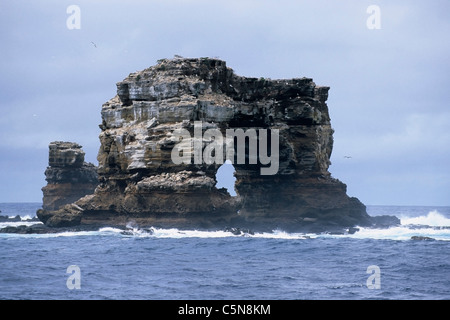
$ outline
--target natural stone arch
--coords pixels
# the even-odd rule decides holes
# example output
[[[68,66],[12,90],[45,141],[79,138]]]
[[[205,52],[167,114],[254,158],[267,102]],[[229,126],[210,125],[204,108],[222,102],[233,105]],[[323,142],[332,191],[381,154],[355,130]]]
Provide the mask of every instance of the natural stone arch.
[[[117,85],[117,95],[102,106],[102,118],[98,159],[99,184],[94,193],[76,202],[77,214],[82,215],[81,224],[107,219],[119,222],[132,218],[148,225],[216,227],[235,224],[242,225],[280,227],[299,229],[312,226],[365,224],[369,221],[364,206],[357,199],[346,196],[346,185],[332,178],[328,170],[333,143],[331,123],[326,103],[329,88],[318,86],[309,78],[275,80],[240,77],[221,60],[208,58],[194,59],[175,58],[159,60],[156,66],[131,74]],[[228,129],[278,131],[279,153],[279,164],[275,175],[261,175],[262,162],[241,164],[234,162],[238,197],[231,197],[228,193],[216,188],[215,174],[222,163],[175,163],[170,156],[179,139],[174,132],[185,129],[191,137],[195,137],[195,124],[198,120],[203,124],[202,133],[209,128],[218,129],[225,137]]]

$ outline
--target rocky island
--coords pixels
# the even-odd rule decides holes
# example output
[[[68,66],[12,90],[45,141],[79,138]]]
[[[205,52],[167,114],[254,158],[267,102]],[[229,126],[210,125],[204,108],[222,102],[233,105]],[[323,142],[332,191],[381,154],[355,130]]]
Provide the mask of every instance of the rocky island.
[[[301,78],[276,80],[238,76],[223,60],[207,58],[176,58],[159,60],[155,66],[133,73],[117,84],[117,95],[103,105],[101,110],[100,139],[101,145],[98,154],[98,167],[84,163],[84,154],[78,144],[58,142],[50,144],[49,167],[46,172],[48,184],[44,189],[43,209],[37,212],[38,218],[49,227],[124,226],[131,221],[142,227],[154,226],[199,229],[246,228],[257,231],[283,230],[317,232],[373,225],[374,221],[366,212],[365,206],[357,199],[346,195],[346,185],[332,176],[328,170],[333,146],[333,135],[327,103],[329,87],[316,85],[311,78]],[[235,188],[237,196],[231,196],[226,189],[217,189],[216,173],[218,169],[226,158],[235,166]]]
[[[49,144],[49,166],[45,172],[47,185],[42,188],[43,194],[43,209],[50,211],[59,209],[63,205],[74,202],[87,194],[93,193],[98,184],[98,180],[97,167],[93,164],[84,162],[85,154],[80,144],[68,142],[56,141]]]

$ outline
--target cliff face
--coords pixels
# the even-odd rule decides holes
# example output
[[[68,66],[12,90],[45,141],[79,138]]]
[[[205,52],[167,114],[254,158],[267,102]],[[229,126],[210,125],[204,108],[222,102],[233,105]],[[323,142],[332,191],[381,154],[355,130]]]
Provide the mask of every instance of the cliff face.
[[[51,212],[59,209],[65,205],[76,201],[85,195],[93,193],[98,183],[98,178],[97,169],[93,164],[84,162],[85,153],[77,143],[56,141],[49,144],[49,165],[45,172],[47,185],[42,188],[43,194],[43,210]],[[48,217],[39,212],[38,216],[42,221],[47,222]]]
[[[142,224],[183,227],[207,227],[238,226],[278,228],[297,230],[369,224],[369,218],[362,203],[347,196],[345,184],[331,177],[328,171],[333,144],[333,131],[326,103],[329,88],[318,86],[309,78],[274,80],[240,77],[222,61],[217,59],[181,59],[161,60],[156,66],[131,74],[117,85],[117,95],[103,105],[98,163],[99,184],[94,193],[79,200],[64,212],[79,217],[79,222],[86,224],[97,222],[124,223],[132,218]],[[235,167],[237,197],[231,197],[226,190],[215,188],[217,170],[226,158],[231,160]],[[62,214],[53,208],[50,197],[44,207],[49,215]]]

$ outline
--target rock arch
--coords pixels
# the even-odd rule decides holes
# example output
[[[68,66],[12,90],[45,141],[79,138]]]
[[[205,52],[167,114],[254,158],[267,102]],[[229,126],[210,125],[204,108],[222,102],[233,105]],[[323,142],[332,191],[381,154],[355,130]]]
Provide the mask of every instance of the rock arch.
[[[157,65],[130,75],[117,84],[117,95],[102,106],[102,117],[98,163],[99,185],[93,194],[79,200],[75,204],[82,210],[74,213],[82,216],[81,224],[107,219],[119,222],[132,217],[146,224],[183,227],[215,227],[233,224],[297,229],[338,225],[366,224],[368,220],[364,205],[356,199],[346,196],[346,185],[332,177],[328,171],[333,144],[333,133],[326,103],[329,88],[318,86],[309,78],[276,80],[240,77],[221,60],[205,58],[195,59],[176,58],[159,60]],[[256,164],[234,162],[237,197],[231,197],[226,191],[216,188],[216,172],[221,164],[192,162],[177,164],[171,158],[172,150],[181,140],[174,132],[187,132],[191,138],[185,140],[195,158],[195,146],[200,144],[203,150],[209,141],[195,137],[198,130],[195,124],[200,122],[202,135],[209,129],[219,130],[225,138],[229,129],[256,130],[267,130],[270,136],[276,131],[278,135],[279,150],[278,169],[275,174],[261,176],[262,163],[258,157]],[[261,133],[256,138],[261,143]]]

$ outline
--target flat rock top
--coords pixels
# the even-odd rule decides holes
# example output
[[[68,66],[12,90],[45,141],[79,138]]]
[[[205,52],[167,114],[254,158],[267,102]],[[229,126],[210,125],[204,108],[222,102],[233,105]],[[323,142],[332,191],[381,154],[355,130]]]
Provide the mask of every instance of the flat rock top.
[[[209,58],[177,58],[158,60],[158,64],[143,70],[132,73],[122,81],[117,84],[118,94],[122,102],[126,105],[130,105],[131,101],[142,100],[152,101],[178,97],[184,94],[197,96],[212,93],[224,94],[237,101],[245,101],[249,102],[258,100],[288,97],[314,97],[319,89],[321,95],[328,92],[329,87],[319,87],[309,78],[300,78],[272,80],[263,78],[243,77],[236,75],[232,69],[226,66],[226,62],[219,59]]]

